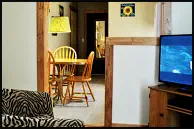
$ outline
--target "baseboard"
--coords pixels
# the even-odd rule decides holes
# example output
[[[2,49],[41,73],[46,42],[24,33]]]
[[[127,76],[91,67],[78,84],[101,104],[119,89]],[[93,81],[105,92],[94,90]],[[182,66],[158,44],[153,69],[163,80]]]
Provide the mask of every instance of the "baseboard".
[[[148,127],[148,125],[134,124],[130,124],[116,123],[112,123],[112,127]],[[104,127],[104,125],[102,124],[85,124],[85,127]]]
[[[130,124],[116,123],[112,123],[112,127],[148,127],[148,125],[134,124]]]
[[[104,127],[104,124],[85,124],[85,127]]]

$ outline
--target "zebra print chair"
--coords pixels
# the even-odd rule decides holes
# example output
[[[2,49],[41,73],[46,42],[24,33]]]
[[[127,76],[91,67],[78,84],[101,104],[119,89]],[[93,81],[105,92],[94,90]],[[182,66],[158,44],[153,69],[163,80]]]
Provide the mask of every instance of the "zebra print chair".
[[[8,89],[2,89],[2,127],[84,127],[83,121],[76,119],[62,119],[54,118],[53,111],[53,107],[51,98],[48,93],[44,92],[28,91],[24,90]]]

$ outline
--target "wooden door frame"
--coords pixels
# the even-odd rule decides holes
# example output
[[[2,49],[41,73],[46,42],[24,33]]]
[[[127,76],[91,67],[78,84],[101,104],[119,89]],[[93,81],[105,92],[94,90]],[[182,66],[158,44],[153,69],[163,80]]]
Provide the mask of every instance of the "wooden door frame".
[[[76,42],[77,40],[76,45],[76,49],[78,50],[79,47],[78,44],[79,46],[78,41],[78,10],[74,7],[70,5],[69,6],[70,18],[69,16],[70,21],[71,21],[71,19],[70,19],[72,14],[71,15],[71,11],[75,12],[77,15],[76,21],[77,27],[77,28],[76,35],[77,33]],[[70,35],[70,47],[71,45],[71,41],[72,43],[71,38],[71,32]],[[70,26],[71,26],[71,22],[70,22]]]
[[[114,126],[115,123],[109,122],[112,121],[112,103],[113,93],[112,95],[113,89],[113,58],[114,54],[113,51],[113,47],[117,45],[139,45],[154,46],[158,46],[159,44],[159,37],[108,37],[106,38],[105,57],[105,94],[109,94],[105,96],[105,109],[109,112],[105,112],[106,119],[105,121],[105,125],[110,127]],[[163,35],[169,34],[169,30],[171,32],[172,27],[171,18],[171,2],[161,2],[161,18],[160,34]],[[129,124],[128,127],[130,127]],[[136,126],[137,128],[137,125]]]
[[[86,48],[88,48],[87,39],[87,14],[95,13],[93,14],[98,13],[107,13],[108,15],[108,11],[106,10],[84,10],[84,56],[86,59],[88,55],[87,51],[88,53],[88,49]],[[105,57],[104,59],[100,58],[97,59],[101,60],[105,60]],[[96,59],[96,55],[94,58],[94,61],[96,61],[97,57]],[[95,19],[97,20],[104,19],[102,18],[98,18],[100,19]],[[94,72],[96,71],[93,71],[92,73],[92,74],[96,74],[97,73],[93,73]],[[96,49],[95,47],[95,51],[96,53]],[[103,73],[102,75],[104,75]],[[108,19],[107,20],[108,22]],[[105,25],[106,27],[106,24]]]
[[[113,46],[116,45],[158,45],[159,38],[157,37],[131,37],[127,38],[119,37],[121,38],[111,37],[107,37],[106,39],[106,43],[105,70],[105,113],[104,126],[109,127],[113,126],[112,125],[112,101],[113,93],[112,95],[113,89]],[[48,16],[49,2],[37,2],[37,87],[38,91],[43,92],[48,92],[48,76],[47,61],[48,41]],[[171,11],[171,2],[162,2],[161,7],[162,5],[161,12],[161,34],[166,34],[167,32],[166,30],[169,26],[168,31],[171,26],[169,23],[169,19],[171,24],[171,17],[172,16],[167,14]],[[84,15],[84,19],[86,20],[85,13]],[[87,11],[89,13],[94,11]],[[86,42],[83,43],[86,45]]]
[[[49,2],[36,2],[37,20],[37,88],[39,92],[47,92],[49,91],[48,84],[48,71],[47,66],[48,48],[48,18]]]
[[[87,14],[92,13],[108,13],[108,11],[106,10],[84,10],[84,58],[88,58],[86,57],[88,56],[86,52],[87,52]]]
[[[106,85],[110,83],[107,83],[107,77],[106,70],[107,72],[106,68],[107,64],[106,65],[106,60],[108,60],[110,59],[105,56],[105,108],[104,125],[106,127],[111,127],[112,125],[112,92],[113,88],[112,90],[113,87],[110,87],[113,85]],[[87,14],[92,13],[108,13],[108,11],[106,10],[85,10],[84,13],[84,54],[85,54],[84,56],[86,59],[87,55]]]
[[[37,80],[37,88],[39,92],[48,92],[48,76],[47,61],[48,43],[48,18],[49,2],[37,2]],[[107,127],[112,125],[112,119],[109,118],[112,118],[112,105],[109,105],[108,101],[111,101],[112,103],[112,93],[108,91],[112,91],[112,89],[108,89],[111,87],[107,88],[105,88],[109,90],[105,90],[106,97],[105,98],[105,118],[104,126],[106,126]],[[88,10],[85,12],[90,13],[97,12],[101,12],[101,11]],[[106,11],[102,10],[104,11],[103,12],[108,12]],[[89,124],[88,126],[90,126]],[[96,126],[98,126],[97,124]],[[102,126],[101,124],[100,126]],[[106,79],[105,80],[106,82]]]
[[[105,56],[105,90],[105,94],[109,94],[105,96],[105,109],[109,112],[105,112],[106,119],[105,121],[105,125],[112,127],[115,123],[109,123],[112,121],[112,108],[113,84],[113,58],[114,54],[113,51],[113,47],[117,45],[139,45],[154,46],[158,45],[159,41],[159,38],[155,37],[107,37],[106,39]],[[120,123],[116,123],[117,125],[118,124]]]

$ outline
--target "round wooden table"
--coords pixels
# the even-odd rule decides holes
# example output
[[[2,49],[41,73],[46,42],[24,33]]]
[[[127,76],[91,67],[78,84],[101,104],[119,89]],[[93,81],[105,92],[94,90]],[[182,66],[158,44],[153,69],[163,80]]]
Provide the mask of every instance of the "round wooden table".
[[[87,59],[55,59],[55,64],[58,65],[85,65],[85,64],[87,61]]]
[[[87,61],[87,59],[60,59],[56,58],[55,61],[55,65],[57,66],[59,75],[58,88],[58,95],[61,101],[62,104],[63,92],[63,82],[62,67],[65,65],[85,65],[85,64]]]

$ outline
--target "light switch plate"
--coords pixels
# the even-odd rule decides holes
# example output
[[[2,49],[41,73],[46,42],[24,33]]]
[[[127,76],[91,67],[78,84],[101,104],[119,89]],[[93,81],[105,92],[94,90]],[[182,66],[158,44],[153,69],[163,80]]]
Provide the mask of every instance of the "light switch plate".
[[[82,38],[82,42],[84,42],[84,38]]]

